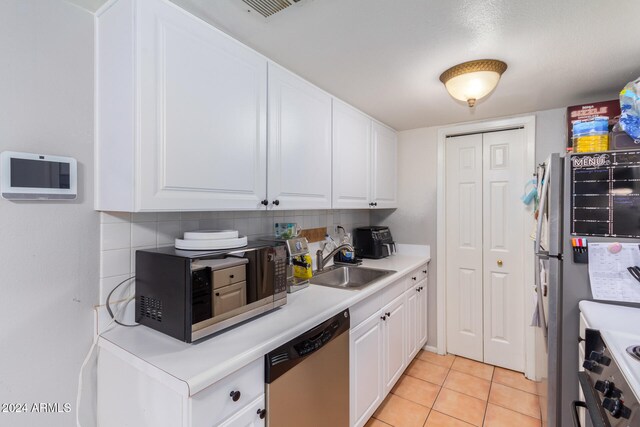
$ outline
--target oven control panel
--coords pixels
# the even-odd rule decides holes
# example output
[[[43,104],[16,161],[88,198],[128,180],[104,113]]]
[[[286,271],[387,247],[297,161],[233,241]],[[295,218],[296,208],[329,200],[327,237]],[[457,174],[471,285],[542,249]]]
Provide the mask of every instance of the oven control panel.
[[[627,383],[614,358],[611,354],[598,330],[585,329],[585,360],[583,364],[585,371],[579,374],[581,387],[585,396],[585,402],[580,405],[586,408],[593,427],[623,427],[640,426],[640,405],[633,392]]]

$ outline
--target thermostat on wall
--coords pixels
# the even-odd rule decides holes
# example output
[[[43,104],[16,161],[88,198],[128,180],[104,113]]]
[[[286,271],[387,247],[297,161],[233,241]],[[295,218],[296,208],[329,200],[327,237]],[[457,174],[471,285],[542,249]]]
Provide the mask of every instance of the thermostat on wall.
[[[2,198],[10,200],[60,200],[77,199],[77,162],[75,158],[38,154],[5,151],[0,154],[0,189]]]

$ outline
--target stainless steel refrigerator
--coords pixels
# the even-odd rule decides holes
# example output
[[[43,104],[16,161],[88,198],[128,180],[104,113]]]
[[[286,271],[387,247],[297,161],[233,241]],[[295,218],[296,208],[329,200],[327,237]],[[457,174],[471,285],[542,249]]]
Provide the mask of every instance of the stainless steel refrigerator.
[[[588,249],[572,249],[572,238],[586,238],[588,243],[601,242],[638,242],[640,234],[640,150],[621,153],[595,153],[562,157],[558,154],[552,154],[543,165],[544,173],[541,188],[535,242],[535,278],[538,307],[539,325],[536,329],[536,369],[539,379],[539,392],[544,427],[569,427],[573,425],[571,402],[578,399],[578,378],[579,301],[592,298],[587,264],[574,261],[574,251],[582,255],[583,260],[587,258]],[[616,185],[628,185],[634,191],[618,195],[615,191]],[[573,157],[589,160],[579,169],[571,167]],[[583,201],[586,205],[601,203],[601,208],[579,206]],[[541,279],[541,267],[546,270],[546,282]],[[585,213],[601,217],[584,217]]]

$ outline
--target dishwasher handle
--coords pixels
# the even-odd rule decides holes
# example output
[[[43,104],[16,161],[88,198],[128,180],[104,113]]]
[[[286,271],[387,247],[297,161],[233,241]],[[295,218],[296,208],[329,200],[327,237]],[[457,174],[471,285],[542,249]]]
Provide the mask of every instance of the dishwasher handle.
[[[269,384],[308,357],[320,350],[343,333],[348,331],[350,327],[350,317],[349,310],[347,309],[309,330],[285,344],[270,352],[265,357],[265,382]]]

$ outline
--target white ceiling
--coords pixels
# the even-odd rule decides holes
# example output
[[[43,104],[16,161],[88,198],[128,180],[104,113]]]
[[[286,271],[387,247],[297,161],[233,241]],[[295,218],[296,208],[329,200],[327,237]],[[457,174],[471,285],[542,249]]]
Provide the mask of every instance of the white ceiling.
[[[180,6],[212,24],[336,96],[350,103],[383,122],[399,130],[510,115],[614,98],[627,82],[640,76],[640,43],[637,37],[640,0],[536,0],[304,0],[268,18],[263,17],[240,0],[171,0]],[[442,71],[460,62],[493,57],[505,61],[509,66],[495,91],[472,109],[450,97],[438,79]],[[94,12],[105,0],[69,0]]]

